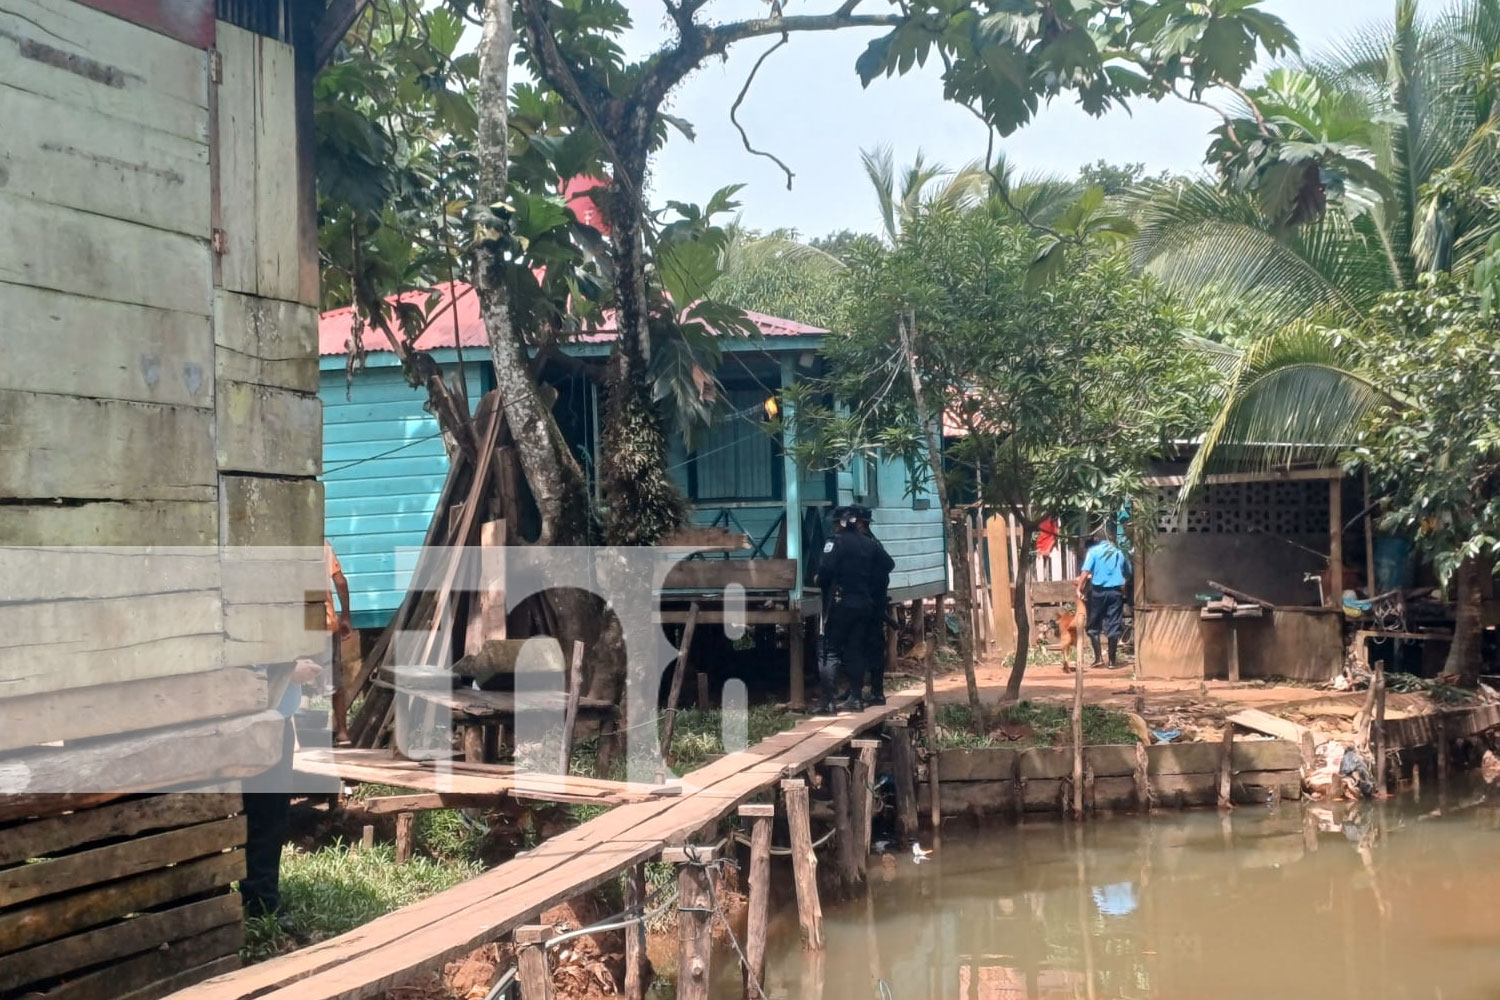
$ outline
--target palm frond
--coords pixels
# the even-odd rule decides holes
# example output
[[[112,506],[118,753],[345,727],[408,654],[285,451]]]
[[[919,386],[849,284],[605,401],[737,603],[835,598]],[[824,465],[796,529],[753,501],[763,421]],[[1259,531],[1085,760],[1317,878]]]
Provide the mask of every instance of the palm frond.
[[[1189,490],[1213,472],[1233,468],[1266,471],[1302,465],[1330,465],[1351,448],[1369,419],[1382,408],[1399,403],[1360,367],[1347,333],[1308,323],[1296,323],[1254,345],[1240,360],[1225,404],[1204,437],[1187,475]]]

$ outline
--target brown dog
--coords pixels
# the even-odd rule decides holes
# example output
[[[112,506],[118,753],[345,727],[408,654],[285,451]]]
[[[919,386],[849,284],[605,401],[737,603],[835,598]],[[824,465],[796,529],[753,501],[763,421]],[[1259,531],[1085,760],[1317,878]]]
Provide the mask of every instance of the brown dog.
[[[1072,611],[1060,611],[1056,620],[1063,659],[1063,672],[1072,672],[1076,669],[1073,662],[1080,638],[1083,615],[1081,609],[1076,608]]]

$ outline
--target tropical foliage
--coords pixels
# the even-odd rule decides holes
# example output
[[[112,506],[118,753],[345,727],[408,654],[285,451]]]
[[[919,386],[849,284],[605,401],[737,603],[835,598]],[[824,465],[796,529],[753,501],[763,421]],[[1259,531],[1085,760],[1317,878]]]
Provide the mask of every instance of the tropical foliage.
[[[1136,275],[1126,258],[1097,240],[1078,248],[1074,265],[1037,290],[1028,278],[1045,239],[1015,219],[1003,219],[986,210],[936,207],[908,219],[893,246],[870,246],[851,263],[839,337],[828,350],[833,372],[826,388],[849,408],[819,413],[808,448],[838,455],[848,448],[877,447],[907,458],[914,471],[926,469],[927,434],[918,413],[946,414],[950,432],[948,493],[973,493],[989,508],[1014,516],[1025,529],[1028,552],[1038,526],[1048,513],[1093,512],[1143,492],[1140,478],[1147,458],[1175,436],[1201,425],[1215,376],[1197,353],[1183,350],[1177,324],[1152,280]],[[1024,610],[1017,615],[1018,655],[1007,693],[1016,695],[1025,672],[1029,626]],[[909,362],[917,368],[921,399],[904,369]]]

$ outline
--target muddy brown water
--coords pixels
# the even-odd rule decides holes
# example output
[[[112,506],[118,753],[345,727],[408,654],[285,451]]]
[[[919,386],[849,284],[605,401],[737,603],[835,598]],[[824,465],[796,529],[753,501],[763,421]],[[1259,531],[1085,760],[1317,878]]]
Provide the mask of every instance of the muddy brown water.
[[[1382,803],[1241,807],[1224,816],[1211,811],[1100,819],[1084,826],[1048,821],[949,828],[928,863],[916,864],[907,853],[872,862],[870,886],[849,901],[824,903],[827,950],[820,956],[801,950],[794,910],[780,906],[772,928],[766,979],[769,997],[807,1000],[1016,1000],[1160,998],[1164,1000],[1405,1000],[1497,1000],[1500,996],[1500,791],[1474,779]],[[732,955],[717,962],[716,1000],[742,996]]]

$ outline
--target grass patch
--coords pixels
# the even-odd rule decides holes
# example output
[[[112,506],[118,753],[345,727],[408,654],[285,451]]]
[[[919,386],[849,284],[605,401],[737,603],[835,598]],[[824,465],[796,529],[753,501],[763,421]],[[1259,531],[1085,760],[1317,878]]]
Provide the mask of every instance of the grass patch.
[[[940,706],[937,712],[939,749],[980,749],[998,747],[1057,747],[1071,745],[1071,705],[1052,702],[1023,701],[1002,708],[989,715],[982,727],[975,727],[968,704],[949,704]],[[1131,745],[1140,742],[1130,727],[1127,713],[1094,705],[1084,705],[1082,712],[1083,737],[1085,745]]]
[[[718,710],[682,709],[677,712],[671,749],[676,772],[682,773],[703,766],[711,755],[725,753],[722,738],[722,713]],[[773,735],[791,728],[797,723],[798,717],[774,705],[759,705],[748,708],[747,737],[749,745],[754,745]]]
[[[342,934],[400,907],[405,906],[478,875],[484,869],[476,860],[458,860],[417,855],[404,865],[396,865],[393,844],[378,845],[367,851],[339,842],[311,853],[288,848],[283,854],[280,884],[283,914],[298,931],[315,941]],[[274,917],[248,919],[242,957],[247,962],[257,962],[303,945],[280,928]]]

